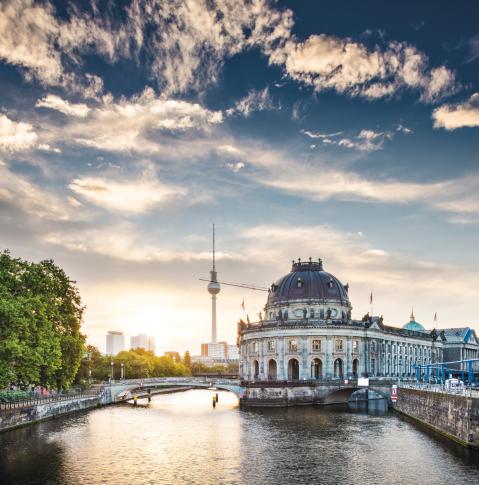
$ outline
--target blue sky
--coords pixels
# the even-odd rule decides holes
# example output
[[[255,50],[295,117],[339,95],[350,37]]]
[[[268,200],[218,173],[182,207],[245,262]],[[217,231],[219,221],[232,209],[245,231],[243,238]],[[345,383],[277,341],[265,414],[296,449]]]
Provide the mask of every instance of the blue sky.
[[[468,1],[452,8],[449,2],[403,2],[385,7],[384,2],[350,2],[188,1],[60,2],[2,1],[0,18],[0,244],[15,255],[36,260],[52,257],[77,280],[86,305],[85,330],[91,342],[103,347],[106,330],[124,330],[128,336],[143,331],[157,336],[159,350],[199,351],[199,342],[209,340],[209,301],[204,285],[196,279],[209,273],[211,222],[217,223],[219,278],[267,285],[289,270],[292,258],[322,257],[328,270],[349,284],[354,316],[360,318],[368,310],[369,291],[374,290],[374,313],[383,314],[388,324],[403,325],[412,309],[427,328],[437,311],[439,326],[477,325],[479,198],[479,55],[478,6]],[[224,287],[219,298],[219,337],[233,341],[243,297],[252,320],[264,305],[264,294]]]

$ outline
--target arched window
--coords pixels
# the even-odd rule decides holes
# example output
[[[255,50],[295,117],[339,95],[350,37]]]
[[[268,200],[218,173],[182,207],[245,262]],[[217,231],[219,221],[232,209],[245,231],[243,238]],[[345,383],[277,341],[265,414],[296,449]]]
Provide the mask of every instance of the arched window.
[[[342,380],[343,374],[343,361],[339,358],[334,361],[334,377],[337,378],[341,378]]]
[[[302,277],[298,277],[296,284],[297,288],[302,288],[303,286],[303,282],[301,278]]]
[[[314,379],[318,379],[322,378],[322,363],[320,359],[316,358],[315,360],[314,358],[311,364],[311,378]]]
[[[352,367],[353,375],[356,379],[357,378],[359,374],[359,360],[354,358]]]
[[[254,360],[253,363],[253,373],[254,379],[258,379],[259,377],[259,364],[257,360]]]
[[[277,379],[277,364],[275,360],[274,359],[270,359],[268,363],[268,380],[269,380],[273,381]]]
[[[299,380],[299,364],[298,360],[293,358],[289,360],[288,365],[288,380],[292,381],[297,380]]]

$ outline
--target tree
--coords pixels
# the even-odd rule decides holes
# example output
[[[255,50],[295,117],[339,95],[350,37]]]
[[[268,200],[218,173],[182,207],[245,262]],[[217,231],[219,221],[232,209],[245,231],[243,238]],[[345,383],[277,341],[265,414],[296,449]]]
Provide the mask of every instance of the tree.
[[[69,387],[73,381],[80,364],[85,339],[80,330],[84,308],[82,306],[78,290],[62,269],[57,266],[51,260],[34,263],[11,257],[8,251],[0,253],[0,388],[13,383],[21,386],[38,385],[60,389]]]

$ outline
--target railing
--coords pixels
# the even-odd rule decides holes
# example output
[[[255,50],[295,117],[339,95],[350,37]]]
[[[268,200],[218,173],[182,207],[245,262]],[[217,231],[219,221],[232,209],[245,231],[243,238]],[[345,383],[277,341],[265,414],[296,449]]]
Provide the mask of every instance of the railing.
[[[56,402],[76,400],[100,396],[102,391],[98,389],[68,394],[59,394],[44,396],[32,397],[24,399],[16,399],[0,401],[0,411],[5,410],[30,407],[43,404]]]
[[[429,392],[440,393],[450,395],[457,395],[466,397],[479,398],[479,389],[466,386],[462,388],[448,388],[444,385],[439,384],[419,383],[406,383],[402,382],[399,384],[399,388],[413,389],[425,391]]]

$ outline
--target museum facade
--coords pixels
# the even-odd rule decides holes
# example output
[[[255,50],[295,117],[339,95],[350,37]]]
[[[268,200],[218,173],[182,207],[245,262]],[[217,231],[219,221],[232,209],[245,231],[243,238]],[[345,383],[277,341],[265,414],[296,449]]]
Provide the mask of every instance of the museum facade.
[[[246,385],[263,382],[298,385],[301,381],[342,380],[353,380],[359,377],[382,378],[414,378],[416,364],[428,364],[442,361],[445,336],[437,330],[427,331],[411,317],[411,321],[401,328],[385,325],[382,317],[365,316],[360,320],[351,319],[352,307],[348,295],[349,285],[344,285],[333,275],[325,271],[321,260],[310,260],[293,262],[291,271],[270,286],[264,312],[257,322],[238,322],[238,341],[240,362],[239,375]]]

